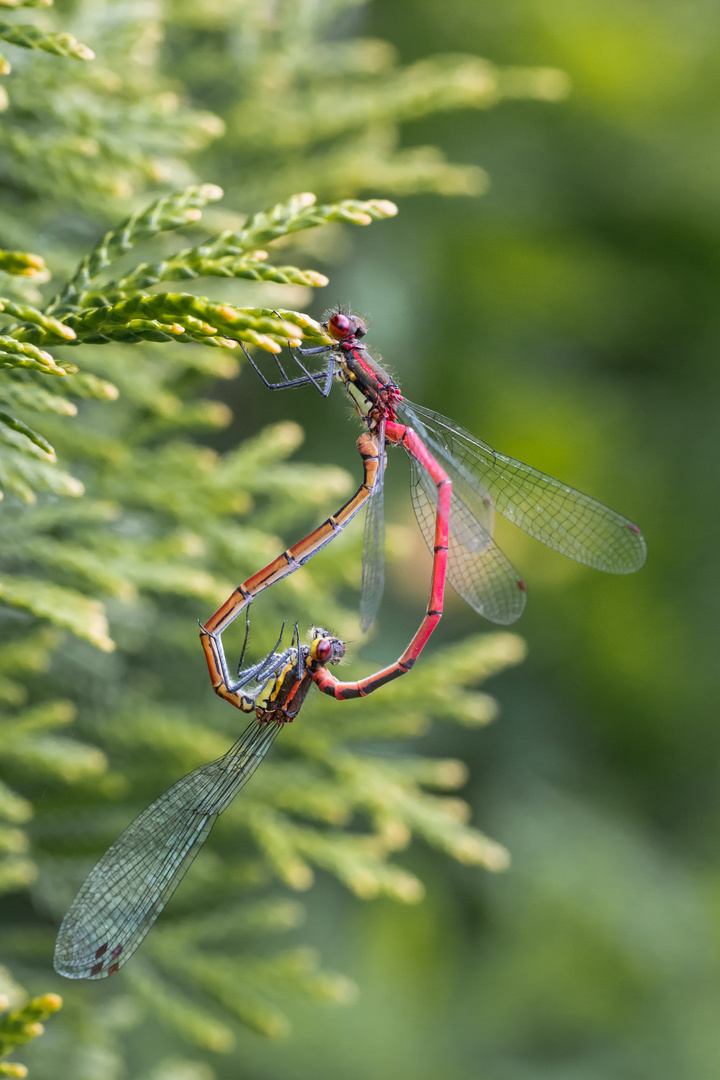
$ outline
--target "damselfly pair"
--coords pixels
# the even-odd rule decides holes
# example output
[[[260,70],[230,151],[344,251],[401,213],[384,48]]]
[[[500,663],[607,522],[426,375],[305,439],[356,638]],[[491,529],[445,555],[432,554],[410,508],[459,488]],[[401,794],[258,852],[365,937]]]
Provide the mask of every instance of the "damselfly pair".
[[[598,569],[613,573],[632,573],[645,563],[646,543],[638,526],[596,500],[527,465],[499,453],[450,420],[403,399],[397,385],[360,343],[367,330],[361,319],[335,312],[323,326],[335,343],[317,349],[299,350],[301,355],[329,353],[325,370],[311,373],[296,352],[291,354],[303,373],[291,380],[277,361],[283,381],[271,384],[248,356],[266,386],[275,390],[310,385],[327,397],[335,378],[343,383],[366,429],[356,443],[364,466],[363,481],[354,495],[328,520],[241,585],[203,627],[202,638],[214,689],[221,697],[234,701],[220,635],[261,591],[292,574],[337,536],[367,503],[360,621],[366,629],[373,620],[383,592],[384,570],[383,486],[387,446],[402,445],[410,457],[412,498],[416,517],[433,556],[429,604],[421,625],[401,657],[394,664],[357,684],[361,696],[411,668],[442,616],[446,578],[476,612],[499,624],[513,623],[525,607],[526,584],[493,539],[495,511],[559,553]]]
[[[223,758],[192,772],[168,790],[130,825],[91,872],[61,926],[55,953],[55,969],[71,978],[101,978],[116,972],[136,950],[205,841],[215,821],[254,772],[282,725],[295,717],[312,683],[339,700],[364,696],[410,670],[442,616],[446,577],[470,606],[493,622],[507,625],[517,619],[525,606],[525,584],[493,539],[495,511],[558,552],[592,567],[614,573],[631,573],[643,565],[647,548],[639,528],[625,517],[555,479],[496,451],[451,421],[404,399],[397,385],[364,348],[365,324],[359,319],[337,311],[323,324],[333,344],[292,354],[302,374],[290,379],[278,360],[281,381],[271,383],[248,356],[266,386],[275,390],[311,385],[327,398],[335,378],[344,384],[365,427],[357,446],[364,465],[364,480],[353,497],[319,527],[241,585],[200,630],[213,688],[220,696],[257,717]],[[270,655],[231,679],[220,635],[260,592],[297,570],[344,529],[364,504],[369,503],[365,531],[361,620],[365,629],[374,619],[383,589],[383,483],[387,446],[402,445],[410,457],[412,501],[419,526],[434,555],[429,603],[418,631],[397,662],[356,683],[341,683],[327,670],[344,656],[345,644],[326,632],[312,629],[310,645],[300,645],[297,629],[290,649]],[[301,357],[327,354],[325,370],[311,372]]]

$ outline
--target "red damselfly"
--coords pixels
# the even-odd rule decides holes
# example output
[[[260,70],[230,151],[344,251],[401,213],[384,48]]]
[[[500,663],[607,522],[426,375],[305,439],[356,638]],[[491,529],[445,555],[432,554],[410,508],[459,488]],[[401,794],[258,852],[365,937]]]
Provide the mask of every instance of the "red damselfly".
[[[530,466],[498,452],[453,421],[404,398],[395,382],[370,355],[361,341],[367,331],[363,320],[336,310],[322,326],[334,340],[331,345],[290,351],[302,374],[290,379],[276,357],[282,381],[270,382],[247,353],[249,361],[266,386],[274,390],[311,385],[327,398],[334,379],[342,382],[375,442],[378,466],[369,492],[366,479],[351,502],[356,510],[372,496],[366,522],[361,620],[364,630],[372,622],[382,594],[384,578],[382,488],[386,444],[403,445],[411,460],[412,507],[430,550],[447,547],[447,578],[462,598],[481,615],[498,624],[512,624],[521,614],[525,604],[526,584],[493,539],[496,511],[534,538],[570,558],[605,572],[624,574],[639,570],[646,558],[646,544],[638,526],[609,507]],[[300,356],[327,355],[327,366],[322,371],[310,372]],[[435,597],[430,606],[440,618],[442,607]],[[443,479],[452,481],[450,495],[439,486]]]
[[[59,930],[54,957],[55,970],[68,978],[102,979],[117,972],[137,950],[206,841],[216,821],[255,772],[283,725],[295,719],[313,683],[328,693],[331,688],[357,685],[339,683],[326,668],[339,663],[345,654],[345,643],[320,628],[311,628],[309,645],[301,644],[296,625],[291,647],[278,653],[282,635],[268,657],[239,672],[237,680],[228,683],[228,699],[243,712],[255,712],[255,719],[223,757],[196,769],[177,782],[146,809],[127,828],[93,868],[68,911]]]

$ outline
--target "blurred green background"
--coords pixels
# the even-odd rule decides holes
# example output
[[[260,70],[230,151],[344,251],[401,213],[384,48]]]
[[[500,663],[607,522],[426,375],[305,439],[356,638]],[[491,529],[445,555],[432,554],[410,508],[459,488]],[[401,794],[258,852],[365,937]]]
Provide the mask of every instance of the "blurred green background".
[[[235,1056],[206,1058],[218,1078],[521,1080],[714,1080],[720,1067],[720,813],[717,709],[718,377],[720,252],[719,9],[706,1],[446,0],[381,0],[339,15],[335,34],[385,38],[407,64],[437,52],[468,52],[505,65],[555,66],[568,74],[572,93],[561,103],[510,100],[487,112],[459,111],[405,124],[405,145],[437,144],[452,160],[483,166],[492,182],[484,198],[399,197],[400,217],[346,238],[345,263],[332,269],[332,294],[316,298],[312,315],[340,300],[371,319],[370,340],[409,398],[438,409],[496,446],[597,496],[641,524],[650,546],[647,566],[633,578],[609,578],[570,563],[508,529],[501,542],[528,582],[528,609],[518,629],[528,642],[529,659],[491,684],[503,714],[487,732],[433,731],[415,750],[468,762],[474,820],[512,851],[512,868],[500,877],[458,865],[417,845],[402,859],[427,883],[427,900],[411,909],[381,899],[364,905],[326,877],[308,895],[309,920],[301,939],[316,944],[325,965],[351,975],[360,987],[359,1000],[344,1011],[292,1004],[293,1035],[281,1045],[241,1031]],[[216,391],[236,412],[235,426],[213,440],[222,449],[273,420],[293,416],[309,431],[304,456],[357,470],[345,403],[337,389],[327,404],[310,393],[270,395],[248,374]],[[394,562],[378,634],[364,655],[387,660],[410,635],[424,603],[426,554],[413,518],[399,454],[388,471]],[[221,79],[211,80],[215,31],[186,5],[185,27],[168,35],[162,56],[167,70],[194,55],[187,77],[198,106],[222,112]],[[166,1076],[183,1080],[182,1045],[156,1031],[153,1043],[132,1042],[128,1076],[144,1076],[147,1057],[178,1057]],[[243,151],[227,136],[195,170],[220,183],[242,167]],[[478,629],[478,617],[453,598],[436,637],[447,645]],[[243,35],[240,9],[237,30],[238,79],[242,79]]]

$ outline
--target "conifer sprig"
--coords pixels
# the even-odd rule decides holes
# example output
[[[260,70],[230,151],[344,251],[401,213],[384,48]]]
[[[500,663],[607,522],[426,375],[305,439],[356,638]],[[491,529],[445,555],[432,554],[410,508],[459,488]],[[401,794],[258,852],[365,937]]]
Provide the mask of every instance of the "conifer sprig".
[[[42,328],[47,334],[65,342],[74,340],[75,335],[73,331],[53,316],[29,305],[13,301],[0,296],[0,313],[4,315],[17,318],[26,323],[34,324]]]
[[[349,83],[342,63],[343,51],[339,49],[336,56],[328,56],[321,80],[310,95],[301,80],[292,97],[280,110],[270,94],[263,100],[253,99],[247,112],[238,113],[237,122],[245,137],[245,145],[254,147],[271,133],[274,145],[285,151],[296,151],[301,147],[316,146],[331,139],[371,130],[378,124],[397,124],[434,113],[461,108],[489,109],[503,98],[503,69],[477,56],[458,54],[441,55],[421,60],[402,69],[386,62],[374,78]],[[561,71],[546,69],[522,69],[524,81],[519,76],[510,84],[517,95],[557,101],[568,93],[568,81]],[[341,83],[345,92],[337,94]]]
[[[4,8],[13,9],[23,7],[47,7],[52,6],[53,0],[0,0],[0,8]]]
[[[117,228],[108,232],[90,254],[85,257],[62,291],[49,306],[48,311],[83,305],[83,293],[98,276],[105,269],[115,260],[125,254],[138,242],[161,232],[180,228],[200,220],[202,207],[221,198],[223,193],[221,188],[213,184],[193,185],[182,191],[158,198],[145,209],[132,215]]]
[[[71,33],[52,33],[44,31],[31,24],[11,24],[0,22],[0,38],[11,44],[28,49],[40,49],[60,57],[68,57],[83,61],[94,60],[95,54],[89,47],[79,42]]]
[[[230,342],[245,341],[271,352],[279,352],[286,342],[300,344],[300,339],[294,326],[271,313],[252,308],[239,308],[205,299],[189,293],[155,293],[135,296],[106,306],[93,308],[65,316],[64,327],[72,331],[75,344],[130,340],[148,337],[152,340],[167,340],[184,335],[189,339],[205,343],[218,335]],[[18,331],[18,338],[58,344],[56,330],[33,327]]]
[[[102,294],[106,299],[124,298],[135,292],[146,289],[160,281],[185,280],[201,277],[235,278],[286,284],[320,287],[328,285],[328,277],[314,270],[301,270],[293,266],[275,266],[267,262],[268,253],[259,249],[243,255],[227,255],[216,257],[208,254],[204,246],[200,248],[188,249],[162,262],[151,264],[142,264],[130,273],[103,289]],[[93,295],[89,295],[86,302],[92,303]]]
[[[42,1034],[44,1030],[44,1022],[62,1007],[62,997],[53,993],[48,993],[32,999],[15,1010],[7,1010],[8,999],[0,997],[0,1010],[0,1056],[4,1056]],[[0,1062],[0,1077],[12,1077],[21,1078],[27,1076],[27,1069],[20,1063]]]
[[[397,212],[397,206],[389,200],[344,200],[331,205],[317,205],[316,195],[310,193],[301,193],[267,211],[253,215],[240,231],[222,234],[209,245],[213,255],[240,253],[268,243],[282,236],[301,230],[334,222],[340,222],[357,225],[369,225],[373,221],[395,216]]]
[[[0,411],[0,425],[5,427],[22,435],[41,450],[53,463],[56,459],[55,451],[45,438],[33,430],[23,422],[13,417],[6,413]],[[3,435],[0,432],[0,440]]]
[[[0,251],[0,271],[13,275],[29,277],[35,276],[46,271],[44,260],[40,256],[26,252],[14,251]]]
[[[161,280],[181,280],[199,277],[228,277],[317,287],[326,285],[329,279],[314,270],[301,270],[293,266],[274,266],[266,262],[268,253],[256,247],[294,232],[335,222],[362,225],[396,215],[397,207],[387,200],[346,200],[333,205],[317,206],[315,196],[310,193],[301,193],[267,211],[253,215],[241,230],[222,232],[196,247],[184,249],[167,259],[154,264],[142,264],[118,280],[93,294],[87,292],[78,294],[77,303],[87,305],[99,297],[114,299],[147,288]],[[87,282],[97,275],[89,272]]]
[[[27,368],[59,376],[65,376],[66,372],[62,367],[58,365],[51,355],[30,342],[23,342],[11,337],[0,335],[0,368]]]

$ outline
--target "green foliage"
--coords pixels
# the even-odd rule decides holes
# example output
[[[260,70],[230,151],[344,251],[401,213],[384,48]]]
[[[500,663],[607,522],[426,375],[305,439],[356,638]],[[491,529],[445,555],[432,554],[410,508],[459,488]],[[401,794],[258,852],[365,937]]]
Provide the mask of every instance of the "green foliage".
[[[39,49],[56,56],[67,57],[85,61],[93,60],[95,55],[91,49],[79,42],[72,34],[64,32],[58,33],[47,31],[32,24],[7,23],[0,21],[0,38],[15,46],[30,50]],[[43,7],[52,5],[52,0],[0,0],[0,8]],[[11,70],[11,64],[0,55],[0,75],[8,75]],[[3,107],[7,103],[4,97],[0,102]]]
[[[505,72],[471,56],[448,56],[403,67],[383,42],[329,37],[339,6],[280,4],[270,19],[265,2],[171,6],[164,26],[155,9],[91,0],[73,10],[72,29],[100,59],[74,66],[34,50],[18,50],[0,131],[0,305],[0,487],[5,493],[0,550],[0,719],[4,736],[0,786],[0,888],[31,891],[37,917],[22,909],[0,928],[2,947],[24,977],[48,976],[55,927],[91,864],[131,817],[184,772],[224,751],[236,735],[237,718],[211,695],[195,628],[241,581],[338,506],[357,482],[336,466],[289,461],[304,437],[292,421],[269,426],[245,441],[224,437],[244,344],[277,354],[288,342],[323,343],[324,332],[304,310],[338,250],[344,224],[367,225],[396,213],[388,199],[360,198],[369,191],[471,193],[485,186],[482,169],[451,164],[434,148],[398,149],[400,122],[462,107],[485,109],[514,93],[552,99],[564,91],[557,72]],[[222,823],[173,904],[119,982],[130,1006],[123,1021],[80,987],[66,986],[69,1018],[32,1051],[38,1074],[55,1075],[60,1055],[69,1075],[117,1076],[131,1026],[153,1035],[157,1024],[208,1051],[231,1053],[241,1024],[274,1038],[288,1031],[293,995],[314,1002],[348,1002],[354,988],[304,947],[270,948],[265,939],[297,928],[303,911],[270,889],[307,889],[320,868],[360,898],[387,897],[410,905],[423,898],[423,882],[398,854],[415,838],[462,863],[502,870],[507,852],[468,824],[469,810],[455,793],[466,773],[455,759],[364,752],[349,745],[419,737],[437,719],[467,727],[486,723],[496,708],[477,685],[523,657],[519,639],[503,633],[425,658],[409,678],[358,704],[312,701]],[[254,605],[251,647],[259,656],[271,646],[283,619],[329,624],[347,639],[359,636],[346,594],[359,583],[359,529],[354,529],[315,562]],[[14,43],[68,42],[65,10],[43,13],[43,31],[12,27]],[[198,182],[197,173],[221,181],[237,211],[218,206],[219,184]],[[351,648],[358,675],[371,667]],[[63,284],[52,299],[48,275]]]
[[[429,192],[457,195],[483,193],[489,180],[478,166],[450,164],[435,146],[402,147],[401,123],[456,109],[489,109],[505,97],[518,95],[554,100],[564,95],[568,86],[562,73],[542,68],[507,71],[469,54],[441,55],[402,66],[395,51],[387,42],[361,37],[339,38],[336,26],[340,9],[360,7],[355,2],[317,4],[311,11],[289,0],[282,0],[271,19],[261,3],[242,5],[242,35],[235,34],[240,4],[216,5],[199,20],[193,4],[182,1],[176,9],[178,47],[188,64],[189,84],[220,113],[227,127],[227,140],[216,146],[217,159],[237,169],[224,185],[233,199],[240,192],[249,192],[253,198],[283,195],[283,183],[293,190],[313,190],[322,198],[336,199],[355,191],[382,190],[394,195]],[[193,31],[201,21],[210,31],[206,46],[199,46]],[[227,93],[228,84],[240,86],[237,100]]]
[[[44,1022],[62,1007],[62,1000],[57,994],[49,993],[30,999],[4,968],[0,967],[0,1059],[41,1035],[44,1030]],[[28,1075],[25,1066],[16,1062],[0,1061],[0,1077],[9,1077],[22,1078]]]
[[[70,34],[62,34],[48,33],[32,25],[10,24],[0,22],[0,38],[14,45],[29,49],[40,49],[57,56],[70,57],[80,60],[87,61],[94,59],[94,53],[86,46],[80,43]],[[5,74],[10,71],[9,65],[6,65]]]
[[[315,271],[266,265],[267,252],[255,248],[258,242],[268,243],[299,231],[337,221],[365,225],[396,213],[395,205],[386,200],[348,201],[333,205],[316,207],[314,195],[304,194],[250,218],[241,230],[225,231],[156,264],[141,264],[114,282],[100,283],[101,274],[142,240],[198,222],[201,207],[223,195],[218,185],[201,185],[159,199],[108,234],[82,262],[58,297],[43,311],[8,299],[0,299],[0,314],[22,320],[0,337],[0,367],[58,375],[78,375],[77,366],[57,361],[40,345],[132,343],[143,341],[197,343],[233,350],[242,342],[276,353],[288,340],[295,345],[328,341],[316,322],[299,312],[286,312],[287,322],[275,310],[240,307],[188,293],[144,292],[161,280],[182,280],[201,277],[237,278],[321,287],[328,279]],[[72,479],[65,477],[53,484],[45,465],[56,460],[52,445],[22,420],[0,411],[0,440],[13,449],[0,462],[0,479],[14,495],[33,502],[36,491],[47,487],[81,495],[80,485],[72,492]],[[29,384],[9,382],[6,396],[0,383],[0,399],[42,412],[69,413],[75,407],[69,401],[63,409],[43,387],[35,398]],[[203,416],[225,419],[226,414],[205,407]],[[76,625],[78,620],[62,615],[63,625]],[[71,378],[68,396],[74,396]],[[180,411],[179,399],[171,410]]]
[[[43,259],[39,256],[28,253],[16,251],[0,251],[0,271],[10,274],[32,277],[45,271],[46,267]]]

